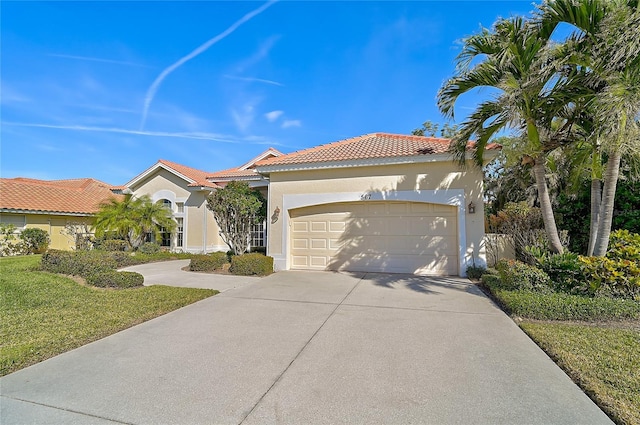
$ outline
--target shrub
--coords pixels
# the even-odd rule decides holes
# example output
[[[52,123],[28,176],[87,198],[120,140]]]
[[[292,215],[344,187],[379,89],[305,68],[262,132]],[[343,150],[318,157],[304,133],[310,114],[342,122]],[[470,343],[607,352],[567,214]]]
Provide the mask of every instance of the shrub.
[[[613,260],[626,260],[640,262],[640,234],[631,233],[627,230],[618,230],[611,233],[607,257]]]
[[[144,279],[142,275],[136,272],[116,271],[107,271],[109,272],[104,272],[87,277],[87,283],[93,286],[104,288],[130,288],[143,286]]]
[[[472,265],[474,266],[468,266],[466,270],[467,276],[468,278],[473,279],[479,279],[483,276],[482,275],[486,273],[486,268],[482,266],[478,266]]]
[[[96,241],[95,248],[96,249],[104,251],[126,251],[128,247],[127,241],[116,239],[105,239],[107,240]]]
[[[581,263],[577,254],[566,251],[562,254],[536,253],[535,255],[538,265],[549,277],[553,283],[554,289],[565,292],[585,292],[581,289],[585,284]],[[528,251],[535,253],[534,249]]]
[[[502,283],[499,276],[494,274],[486,273],[480,277],[481,282],[492,290],[498,289],[502,288]]]
[[[548,275],[538,268],[521,262],[516,260],[502,260],[497,263],[497,268],[503,287],[510,290],[526,290],[544,292],[550,292],[550,280]]]
[[[26,253],[31,254],[42,253],[46,251],[50,242],[48,232],[42,229],[36,228],[29,228],[22,230],[19,237],[23,242]]]
[[[512,291],[497,289],[492,289],[494,294],[510,314],[525,318],[541,320],[581,320],[588,321],[609,320],[640,319],[640,303],[636,301],[601,297],[592,297],[560,293],[552,293],[546,294],[528,291]]]
[[[211,271],[218,270],[222,268],[224,264],[228,263],[227,256],[226,252],[216,252],[206,255],[196,255],[192,257],[189,268],[190,271]]]
[[[229,270],[232,274],[241,275],[255,275],[262,276],[270,274],[273,272],[273,258],[271,257],[256,253],[250,253],[248,254],[232,256],[231,266]]]
[[[159,252],[160,252],[160,245],[156,243],[152,242],[147,242],[143,244],[138,248],[138,252],[145,254],[153,254]]]
[[[99,251],[71,251],[49,250],[42,256],[41,265],[42,269],[49,272],[81,276],[87,278],[93,275],[114,270],[118,267],[116,261],[112,258]]]
[[[634,298],[640,301],[640,263],[624,259],[616,260],[604,257],[586,257],[580,256],[579,260],[582,266],[582,278],[585,284],[582,290],[586,293],[592,295],[603,295],[612,297],[629,298]]]

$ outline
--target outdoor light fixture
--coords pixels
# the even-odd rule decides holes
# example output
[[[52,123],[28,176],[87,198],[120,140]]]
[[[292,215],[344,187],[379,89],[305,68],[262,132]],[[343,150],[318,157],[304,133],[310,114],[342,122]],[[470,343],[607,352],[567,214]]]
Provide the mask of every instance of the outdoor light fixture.
[[[475,212],[475,204],[472,202],[470,202],[468,206],[468,210],[469,214],[474,214]]]
[[[273,224],[277,222],[279,217],[280,211],[279,207],[277,206],[274,211],[272,216],[271,217],[271,223]]]

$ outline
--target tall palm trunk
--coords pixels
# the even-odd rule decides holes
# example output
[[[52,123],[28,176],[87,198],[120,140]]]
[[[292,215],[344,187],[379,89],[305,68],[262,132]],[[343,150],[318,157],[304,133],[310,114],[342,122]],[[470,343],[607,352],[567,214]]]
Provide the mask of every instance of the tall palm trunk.
[[[533,170],[535,178],[543,221],[546,233],[549,239],[551,251],[555,253],[562,253],[564,250],[559,237],[547,186],[545,171],[545,158],[543,155],[539,155],[534,161]]]
[[[598,142],[592,144],[592,148],[591,161],[592,159],[591,171],[590,210],[590,223],[589,242],[587,252],[587,256],[592,256],[594,251],[598,233],[600,214],[600,207],[602,199],[602,159]]]
[[[602,183],[599,178],[593,177],[591,183],[591,188],[590,192],[591,200],[590,226],[589,241],[587,252],[587,256],[592,256],[595,248],[599,225],[600,209],[602,194]]]
[[[603,189],[602,200],[600,207],[597,237],[594,250],[593,255],[598,256],[604,256],[607,252],[611,230],[613,215],[615,196],[621,158],[621,152],[617,150],[609,155],[606,166]]]

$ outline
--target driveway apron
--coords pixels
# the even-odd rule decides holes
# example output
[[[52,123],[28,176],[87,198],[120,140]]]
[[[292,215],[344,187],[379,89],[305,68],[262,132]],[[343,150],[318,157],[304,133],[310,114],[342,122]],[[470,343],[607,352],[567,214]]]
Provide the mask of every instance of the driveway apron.
[[[593,403],[521,330],[473,285],[459,278],[430,278],[404,275],[314,272],[282,272],[234,286],[223,293],[48,360],[0,379],[0,421],[3,425],[33,423],[63,424],[108,423],[152,424],[298,424],[373,423],[396,424],[607,424],[612,422]]]

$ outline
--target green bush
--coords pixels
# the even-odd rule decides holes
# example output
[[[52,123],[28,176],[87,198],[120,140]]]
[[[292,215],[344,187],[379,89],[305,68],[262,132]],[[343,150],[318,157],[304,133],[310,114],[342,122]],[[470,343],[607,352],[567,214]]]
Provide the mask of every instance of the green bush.
[[[545,272],[534,266],[529,265],[516,260],[500,260],[496,266],[504,289],[515,290],[526,290],[544,292],[550,292],[551,290],[549,277]]]
[[[55,273],[80,276],[87,278],[93,275],[114,270],[118,267],[116,261],[112,258],[99,251],[71,251],[49,250],[42,257],[41,262],[41,266],[43,270]]]
[[[631,233],[627,230],[618,230],[611,233],[607,256],[609,258],[613,260],[627,260],[636,262],[640,262],[640,234]]]
[[[605,297],[592,297],[560,293],[551,293],[547,294],[528,291],[511,291],[500,289],[493,289],[492,292],[510,314],[524,318],[543,320],[582,320],[587,321],[640,319],[640,302],[631,300],[609,298]]]
[[[95,246],[95,250],[110,251],[125,251],[128,249],[128,245],[126,241],[117,239],[105,239],[107,240],[96,241]]]
[[[471,279],[479,279],[483,276],[482,275],[486,273],[486,268],[482,266],[478,266],[472,265],[474,266],[468,266],[466,270],[467,277]]]
[[[271,274],[273,271],[273,258],[271,257],[256,253],[251,253],[247,254],[233,256],[231,262],[230,273],[237,275],[254,275],[263,276]]]
[[[495,274],[487,273],[486,273],[482,275],[480,279],[482,283],[492,290],[499,289],[503,289],[502,284],[502,283],[499,276]]]
[[[546,254],[536,257],[540,268],[547,274],[553,283],[554,288],[559,291],[570,293],[581,292],[585,292],[581,289],[585,286],[585,281],[583,276],[581,263],[577,254],[566,251],[561,254]]]
[[[634,298],[640,301],[640,263],[638,262],[625,259],[614,260],[606,257],[586,257],[580,256],[579,259],[582,265],[582,279],[585,283],[582,291],[590,295],[603,295],[612,297],[627,298]]]
[[[23,242],[25,250],[27,254],[38,254],[42,253],[46,251],[49,245],[50,241],[48,233],[45,230],[37,228],[26,228],[20,233],[19,237]]]
[[[154,254],[158,252],[160,252],[161,248],[159,244],[152,242],[147,242],[143,244],[138,248],[138,252],[145,254]]]
[[[116,288],[121,289],[139,287],[143,286],[144,278],[141,274],[135,272],[117,271],[107,271],[87,277],[87,283],[92,286],[104,288]]]
[[[228,263],[227,256],[226,252],[216,252],[206,255],[194,255],[191,259],[189,270],[192,271],[213,271],[218,270],[222,268],[224,264]]]

